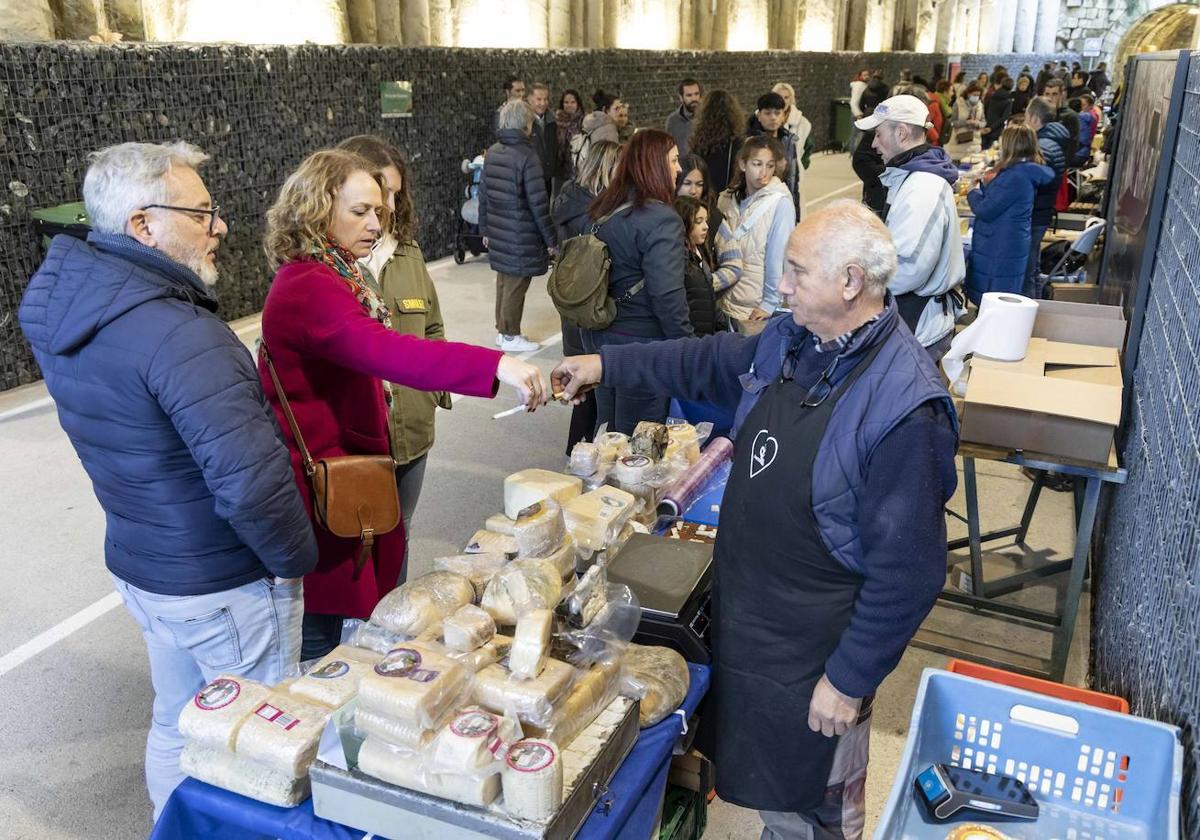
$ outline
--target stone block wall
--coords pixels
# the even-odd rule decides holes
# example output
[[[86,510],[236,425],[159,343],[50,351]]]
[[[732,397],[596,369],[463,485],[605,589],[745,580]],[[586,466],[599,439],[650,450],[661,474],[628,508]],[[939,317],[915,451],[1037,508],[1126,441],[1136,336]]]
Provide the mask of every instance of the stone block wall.
[[[795,86],[799,106],[812,121],[817,149],[828,144],[832,98],[847,95],[850,76],[861,67],[881,68],[893,80],[905,66],[924,76],[945,56],[894,52],[877,54],[776,52],[761,53],[419,49],[387,47],[123,45],[55,44],[0,44],[0,390],[35,381],[40,375],[16,323],[16,308],[29,278],[41,260],[41,244],[30,224],[30,211],[79,199],[87,153],[115,142],[187,139],[214,156],[202,173],[231,230],[219,253],[221,314],[231,320],[260,310],[270,277],[260,247],[263,218],[285,176],[306,154],[358,133],[379,133],[408,152],[421,225],[420,240],[428,259],[452,253],[465,182],[458,165],[489,145],[491,117],[501,98],[501,81],[511,73],[548,82],[555,96],[569,86],[587,96],[599,86],[628,100],[634,124],[660,127],[675,105],[677,80],[694,75],[707,88],[726,86],[751,110],[758,95],[781,79]],[[412,80],[414,87],[414,116],[407,119],[380,119],[379,81]]]

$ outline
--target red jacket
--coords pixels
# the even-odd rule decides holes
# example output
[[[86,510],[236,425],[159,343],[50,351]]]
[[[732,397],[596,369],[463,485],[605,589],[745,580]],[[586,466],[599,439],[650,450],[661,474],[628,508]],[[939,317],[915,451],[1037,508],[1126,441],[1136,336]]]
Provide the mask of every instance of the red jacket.
[[[262,315],[262,332],[298,425],[313,458],[353,454],[389,454],[388,415],[380,379],[422,390],[451,392],[492,398],[497,390],[496,372],[500,351],[458,343],[427,340],[393,332],[369,316],[341,278],[331,269],[317,262],[303,261],[282,265],[271,284]],[[320,556],[316,570],[305,577],[305,607],[308,612],[367,618],[380,599],[394,587],[403,564],[406,537],[401,526],[375,541],[374,563],[365,565],[357,581],[351,578],[359,541],[335,537],[313,521]],[[312,510],[310,487],[301,464],[301,458],[264,363],[259,361],[259,376],[286,439],[296,479],[311,520]]]
[[[931,128],[927,129],[927,139],[932,146],[941,147],[940,138],[941,133],[944,123],[944,115],[943,115],[940,102],[936,96],[928,106],[929,116],[929,121],[933,124]]]

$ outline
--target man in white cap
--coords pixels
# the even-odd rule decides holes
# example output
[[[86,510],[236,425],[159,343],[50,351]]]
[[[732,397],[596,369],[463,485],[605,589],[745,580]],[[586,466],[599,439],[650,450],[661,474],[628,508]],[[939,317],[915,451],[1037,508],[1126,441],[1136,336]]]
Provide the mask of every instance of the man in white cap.
[[[959,171],[944,150],[928,145],[926,134],[929,112],[927,104],[914,96],[902,93],[879,104],[871,115],[857,121],[855,126],[864,131],[874,130],[873,146],[887,166],[880,179],[888,193],[883,218],[892,236],[898,255],[898,269],[888,287],[897,300],[900,316],[936,362],[948,351],[957,317],[962,313],[962,298],[957,289],[965,277],[965,264],[954,190]]]

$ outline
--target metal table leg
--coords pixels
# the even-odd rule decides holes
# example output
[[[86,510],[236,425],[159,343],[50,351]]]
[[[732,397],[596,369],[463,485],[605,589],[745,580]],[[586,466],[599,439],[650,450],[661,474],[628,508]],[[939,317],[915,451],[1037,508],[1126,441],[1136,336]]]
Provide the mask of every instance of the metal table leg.
[[[1016,536],[1016,543],[1024,545],[1035,509],[1044,485],[1046,472],[1042,470],[1035,470],[1036,474],[1033,482]]]
[[[1064,676],[1066,664],[1076,622],[1083,581],[1088,561],[1093,530],[1098,509],[1098,503],[1102,481],[1098,477],[1088,477],[1086,482],[1076,535],[1075,548],[1059,625],[1054,634],[1050,666],[1050,679],[1061,682]]]
[[[985,587],[982,560],[982,547],[975,458],[963,457],[964,487],[967,515],[968,535],[972,573],[972,595],[984,596]]]

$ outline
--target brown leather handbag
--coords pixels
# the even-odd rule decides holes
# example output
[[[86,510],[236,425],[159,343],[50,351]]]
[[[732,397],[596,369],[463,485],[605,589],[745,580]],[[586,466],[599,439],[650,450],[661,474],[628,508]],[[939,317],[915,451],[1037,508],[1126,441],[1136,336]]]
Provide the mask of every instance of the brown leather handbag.
[[[313,507],[318,523],[332,534],[344,538],[360,540],[360,550],[356,558],[353,579],[357,579],[372,551],[375,537],[393,531],[401,522],[401,511],[395,474],[395,463],[391,455],[347,455],[314,460],[305,443],[277,374],[266,345],[261,343],[261,350],[282,408],[300,452],[305,473],[311,484]]]

